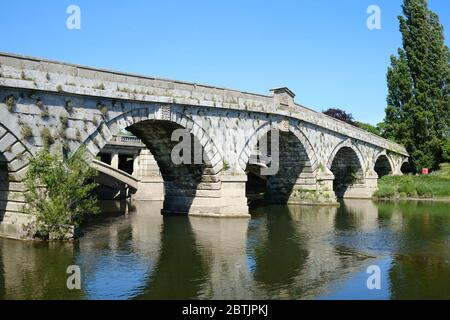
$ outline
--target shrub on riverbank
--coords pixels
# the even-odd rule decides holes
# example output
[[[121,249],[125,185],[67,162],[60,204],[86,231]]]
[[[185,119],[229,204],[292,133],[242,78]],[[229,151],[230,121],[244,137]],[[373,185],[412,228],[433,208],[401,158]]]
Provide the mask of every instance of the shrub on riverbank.
[[[97,200],[89,194],[96,184],[90,181],[96,175],[96,171],[90,168],[85,157],[85,149],[81,148],[67,160],[52,154],[46,148],[31,159],[28,171],[24,182],[26,188],[25,197],[26,203],[25,212],[36,215],[36,224],[32,232],[35,237],[52,240],[70,238],[73,229],[79,226],[85,215],[98,213]]]
[[[375,194],[375,197],[380,198],[399,198],[412,197],[417,198],[450,197],[450,164],[441,164],[441,170],[435,172],[429,175],[424,175],[386,176],[381,178],[378,183],[378,190]]]

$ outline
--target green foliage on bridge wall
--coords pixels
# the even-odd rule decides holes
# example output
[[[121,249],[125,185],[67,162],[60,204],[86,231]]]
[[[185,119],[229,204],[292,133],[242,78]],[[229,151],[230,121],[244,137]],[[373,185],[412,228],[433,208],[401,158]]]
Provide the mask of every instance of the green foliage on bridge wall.
[[[68,117],[64,115],[60,115],[60,121],[62,128],[67,128],[68,121]]]
[[[21,135],[24,140],[28,140],[32,138],[33,134],[32,130],[30,126],[26,124],[22,124],[21,133]]]
[[[48,118],[50,116],[48,107],[43,107],[43,109],[41,111],[41,117],[44,118]]]
[[[43,127],[45,128],[42,128],[40,133],[42,142],[45,148],[48,149],[50,145],[54,143],[54,139],[50,131],[47,127]]]
[[[76,131],[76,141],[81,142],[82,136],[81,138],[81,133],[78,128]]]
[[[100,90],[105,90],[105,87],[103,83],[99,83],[101,84],[95,85],[91,88],[95,89]]]
[[[12,95],[10,95],[5,98],[4,102],[6,106],[8,111],[11,112],[12,112],[14,107],[16,104],[16,100],[14,96]]]
[[[37,107],[41,109],[44,108],[44,104],[42,100],[39,98],[38,98],[35,103]]]
[[[36,225],[31,229],[32,236],[52,240],[71,238],[73,234],[73,228],[77,228],[81,223],[85,215],[98,213],[97,200],[90,193],[92,189],[96,187],[95,183],[90,182],[97,172],[90,168],[87,162],[83,146],[73,155],[69,158],[64,160],[44,149],[31,159],[29,167],[24,183],[26,187],[25,197],[26,201],[25,212],[36,215]]]
[[[103,115],[104,116],[106,117],[108,113],[108,109],[106,105],[102,103],[99,102],[97,105],[97,107]]]
[[[70,100],[66,100],[65,103],[65,108],[67,112],[71,113],[73,110],[73,102]]]

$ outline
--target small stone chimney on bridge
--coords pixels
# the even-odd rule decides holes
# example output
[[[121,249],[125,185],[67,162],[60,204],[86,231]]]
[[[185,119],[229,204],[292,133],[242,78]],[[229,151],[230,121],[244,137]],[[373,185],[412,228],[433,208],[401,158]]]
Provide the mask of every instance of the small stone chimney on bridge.
[[[270,90],[273,94],[275,101],[275,103],[278,108],[287,110],[294,107],[295,106],[294,99],[295,95],[289,88],[285,87],[281,87],[279,88],[275,88]]]

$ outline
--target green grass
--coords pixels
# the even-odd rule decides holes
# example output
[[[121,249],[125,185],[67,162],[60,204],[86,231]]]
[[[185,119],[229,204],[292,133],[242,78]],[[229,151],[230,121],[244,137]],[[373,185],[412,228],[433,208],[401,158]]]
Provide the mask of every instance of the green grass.
[[[441,165],[440,170],[428,175],[385,176],[378,181],[378,190],[375,194],[375,197],[382,198],[421,197],[419,198],[450,197],[450,163],[446,163]]]

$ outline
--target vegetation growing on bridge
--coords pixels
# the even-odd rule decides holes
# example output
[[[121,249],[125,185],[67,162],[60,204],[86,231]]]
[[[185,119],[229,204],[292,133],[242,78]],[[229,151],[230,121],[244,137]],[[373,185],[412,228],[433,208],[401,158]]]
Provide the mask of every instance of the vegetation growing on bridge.
[[[32,130],[30,126],[26,124],[22,124],[21,131],[21,135],[24,140],[30,140],[33,135],[33,134]]]
[[[435,172],[430,175],[416,175],[394,176],[385,176],[378,181],[378,190],[375,194],[376,197],[381,198],[387,198],[391,199],[396,198],[425,198],[450,197],[450,164],[442,164],[440,170]]]
[[[12,95],[10,95],[6,97],[4,102],[6,106],[8,111],[11,113],[16,103],[16,100],[14,96]]]
[[[36,216],[37,221],[31,232],[33,236],[45,239],[64,239],[73,237],[73,229],[78,227],[86,214],[95,214],[99,212],[96,199],[90,193],[96,186],[91,179],[96,175],[96,171],[90,168],[86,160],[86,150],[82,147],[69,158],[64,159],[44,149],[31,159],[29,167],[24,183],[26,188],[25,197],[26,202],[25,211]]]
[[[65,108],[68,113],[71,113],[73,111],[74,105],[73,107],[73,102],[69,99],[70,100],[66,100],[65,103]]]
[[[54,143],[54,139],[49,128],[45,127],[41,129],[40,134],[42,142],[45,148],[48,149],[50,145],[51,145]]]

